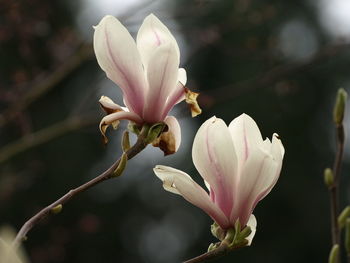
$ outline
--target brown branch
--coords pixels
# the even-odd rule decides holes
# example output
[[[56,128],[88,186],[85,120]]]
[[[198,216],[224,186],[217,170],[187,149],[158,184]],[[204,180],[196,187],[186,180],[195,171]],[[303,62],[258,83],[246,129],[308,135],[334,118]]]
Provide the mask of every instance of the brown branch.
[[[83,192],[100,183],[109,179],[113,178],[113,173],[118,166],[122,158],[119,158],[114,164],[104,172],[98,176],[82,185],[78,187],[71,190],[57,200],[40,211],[27,221],[22,227],[18,233],[13,243],[13,245],[17,247],[26,237],[27,233],[40,221],[48,216],[53,213],[55,208],[66,203],[78,194]],[[145,142],[145,132],[141,132],[136,143],[126,152],[128,160],[132,158],[144,149],[148,145]]]
[[[26,135],[18,140],[14,142],[8,144],[4,146],[0,149],[0,163],[6,162],[14,156],[25,151],[54,139],[70,132],[98,123],[98,118],[91,116],[75,116],[54,124],[46,128],[44,128],[36,132]]]
[[[223,256],[229,252],[230,251],[227,245],[223,244],[217,248],[210,251],[202,254],[194,258],[185,261],[182,263],[191,263],[206,262],[216,259]]]
[[[69,58],[58,68],[44,79],[37,84],[31,87],[27,88],[28,92],[17,99],[15,103],[11,104],[4,112],[0,114],[0,127],[5,125],[16,117],[18,113],[24,110],[34,102],[38,99],[46,94],[75,70],[86,61],[93,57],[92,46],[89,44],[85,44],[76,52]]]

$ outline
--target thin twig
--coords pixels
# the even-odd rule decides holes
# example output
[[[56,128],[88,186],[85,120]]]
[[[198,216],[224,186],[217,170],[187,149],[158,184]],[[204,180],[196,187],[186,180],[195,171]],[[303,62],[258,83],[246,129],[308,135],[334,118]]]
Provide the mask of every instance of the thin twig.
[[[0,149],[0,163],[6,162],[14,156],[25,151],[54,139],[63,135],[70,132],[98,123],[98,118],[91,116],[74,116],[60,122],[54,124],[46,128],[44,128],[36,132],[26,135],[18,140],[14,142],[8,144],[4,146]]]
[[[104,172],[98,176],[82,185],[76,188],[71,190],[57,200],[40,211],[27,221],[22,227],[18,233],[13,243],[13,245],[17,247],[25,238],[27,234],[38,222],[52,214],[54,208],[55,208],[66,203],[71,199],[80,193],[85,191],[98,184],[106,180],[113,178],[113,173],[118,166],[120,162],[121,158],[119,158],[114,164]],[[132,158],[144,149],[147,145],[145,141],[144,133],[141,132],[136,142],[127,152],[127,158],[130,159]]]
[[[343,124],[339,124],[336,128],[337,138],[337,150],[333,168],[333,175],[334,181],[332,185],[329,189],[330,195],[331,221],[332,243],[333,245],[340,244],[340,232],[338,223],[339,207],[339,189],[340,171],[343,157],[345,137]],[[340,251],[339,254],[340,256]]]

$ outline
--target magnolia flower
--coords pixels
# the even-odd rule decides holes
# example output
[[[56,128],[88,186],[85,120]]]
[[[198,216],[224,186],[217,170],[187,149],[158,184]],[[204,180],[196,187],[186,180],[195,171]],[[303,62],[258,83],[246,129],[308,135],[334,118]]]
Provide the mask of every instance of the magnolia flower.
[[[174,105],[185,99],[191,106],[192,116],[198,115],[200,110],[196,101],[197,93],[190,92],[185,86],[187,78],[185,69],[179,68],[180,58],[180,52],[177,42],[166,26],[155,16],[151,14],[145,18],[138,32],[136,42],[124,26],[113,16],[105,16],[95,28],[94,39],[94,49],[98,63],[105,72],[107,76],[121,88],[126,108],[117,105],[109,97],[101,96],[100,103],[108,115],[101,120],[100,127],[101,132],[107,142],[105,134],[107,127],[112,124],[115,129],[121,119],[129,120],[139,125],[165,122],[168,127],[168,138],[171,134],[173,150],[176,151],[181,139],[177,119],[167,115]]]
[[[196,135],[193,143],[192,156],[196,168],[202,177],[208,190],[209,194],[188,175],[181,171],[170,167],[158,165],[154,169],[155,174],[162,180],[164,189],[170,192],[181,195],[188,201],[205,211],[223,230],[233,228],[237,220],[243,226],[250,225],[255,231],[256,221],[252,213],[257,203],[269,193],[277,181],[280,173],[284,152],[284,148],[277,134],[273,134],[271,142],[268,138],[263,140],[260,132],[254,120],[246,114],[243,114],[233,120],[228,127],[223,120],[213,117],[208,120],[201,126]]]

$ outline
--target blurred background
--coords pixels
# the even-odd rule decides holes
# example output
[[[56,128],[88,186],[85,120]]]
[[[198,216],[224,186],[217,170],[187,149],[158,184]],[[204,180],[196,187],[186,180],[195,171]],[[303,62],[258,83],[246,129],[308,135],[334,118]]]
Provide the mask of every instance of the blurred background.
[[[188,72],[188,88],[201,93],[199,101],[204,113],[192,119],[185,103],[176,106],[173,113],[180,121],[183,141],[179,153],[164,158],[160,150],[151,146],[131,161],[124,175],[117,179],[106,182],[80,195],[65,205],[62,212],[43,221],[31,231],[24,245],[31,263],[90,262],[131,262],[174,263],[204,253],[211,242],[217,242],[210,232],[211,220],[206,214],[180,197],[164,191],[159,180],[151,173],[155,164],[169,165],[187,172],[202,185],[202,181],[190,159],[193,138],[201,123],[215,114],[228,123],[243,112],[252,116],[257,122],[264,137],[271,137],[273,132],[278,132],[287,151],[280,179],[274,189],[257,207],[254,213],[258,221],[258,229],[252,246],[230,254],[215,262],[326,262],[331,245],[328,192],[323,183],[323,169],[332,165],[335,151],[335,136],[332,113],[336,90],[340,87],[350,90],[350,2],[346,0],[293,1],[211,0],[105,0],[53,1],[33,0],[20,1],[0,0],[0,225],[10,225],[18,230],[29,217],[71,189],[96,176],[110,166],[120,155],[120,137],[127,124],[123,123],[117,131],[109,131],[110,144],[102,146],[98,125],[103,114],[98,103],[100,95],[107,95],[118,103],[123,103],[120,91],[98,66],[92,48],[93,28],[105,14],[115,15],[135,35],[144,18],[152,11],[167,25],[178,41],[181,52],[181,64]],[[341,208],[349,203],[350,144],[347,142],[341,184]]]

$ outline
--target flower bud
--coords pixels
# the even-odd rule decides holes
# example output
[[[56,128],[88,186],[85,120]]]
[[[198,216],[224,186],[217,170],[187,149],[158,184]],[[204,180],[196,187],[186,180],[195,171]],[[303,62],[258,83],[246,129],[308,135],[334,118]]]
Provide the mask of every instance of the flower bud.
[[[334,178],[332,169],[328,168],[327,167],[324,171],[324,182],[327,187],[330,188],[332,187],[334,182]]]
[[[341,228],[342,229],[345,225],[347,220],[350,216],[350,206],[346,206],[348,207],[345,207],[338,217],[338,224],[339,228]]]
[[[347,93],[343,88],[339,88],[338,91],[336,99],[336,101],[333,112],[333,117],[334,121],[337,126],[342,124],[343,121],[346,104],[347,97]]]
[[[347,218],[345,225],[345,248],[348,255],[350,255],[350,218]]]
[[[119,164],[113,173],[112,177],[117,177],[121,175],[124,170],[126,166],[127,160],[128,158],[126,153],[124,152],[122,155],[121,159],[120,160]]]
[[[337,244],[335,244],[332,248],[329,255],[329,261],[327,262],[332,263],[338,263],[339,253],[339,245]]]
[[[56,206],[51,209],[51,211],[53,214],[57,214],[61,212],[63,207],[62,204],[60,204]]]
[[[123,152],[127,152],[130,148],[129,132],[127,131],[128,130],[124,131],[122,139],[122,146]]]

